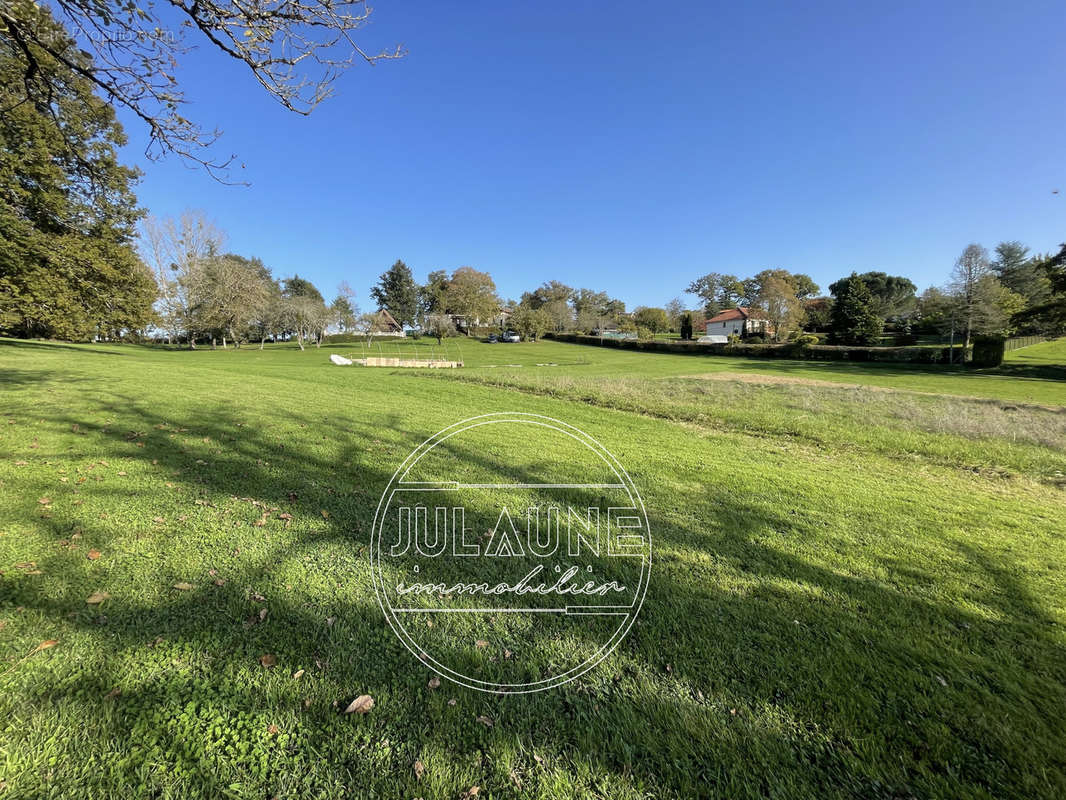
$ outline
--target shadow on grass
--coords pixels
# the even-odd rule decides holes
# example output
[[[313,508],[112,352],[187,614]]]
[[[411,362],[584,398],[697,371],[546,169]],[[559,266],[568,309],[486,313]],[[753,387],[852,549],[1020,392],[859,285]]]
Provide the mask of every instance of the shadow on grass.
[[[327,415],[340,449],[329,454],[291,429],[321,430],[324,418],[285,410],[250,427],[235,413],[160,416],[134,396],[111,394],[118,423],[93,428],[72,416],[48,420],[57,435],[80,422],[97,459],[137,458],[147,473],[175,484],[190,508],[186,524],[160,531],[139,525],[107,542],[92,516],[75,511],[46,520],[58,539],[78,528],[106,552],[128,536],[151,543],[130,564],[109,566],[112,578],[192,581],[196,588],[143,598],[117,591],[99,609],[86,608],[82,583],[61,577],[44,588],[19,576],[0,577],[0,605],[68,625],[75,660],[56,647],[0,676],[24,732],[48,729],[53,762],[10,743],[32,765],[8,780],[24,796],[62,788],[74,794],[246,796],[456,796],[473,784],[499,797],[760,797],[1057,796],[1064,786],[1066,650],[1049,614],[1007,568],[961,545],[959,571],[973,576],[973,604],[995,609],[991,615],[806,563],[759,538],[769,530],[816,536],[785,509],[758,507],[709,486],[692,486],[673,500],[708,515],[698,524],[680,525],[651,509],[658,561],[641,618],[615,653],[582,679],[532,696],[494,696],[451,685],[428,689],[429,672],[397,641],[376,604],[365,549],[378,497],[392,475],[372,454],[393,465],[434,431],[407,430],[398,412],[383,427],[346,414]],[[171,574],[165,549],[200,547],[200,575]],[[886,564],[902,583],[937,581],[921,564]],[[343,705],[362,692],[374,695],[376,706],[367,716],[342,716]],[[72,556],[64,550],[40,564],[46,576],[64,576]],[[79,490],[91,509],[115,494],[88,481]],[[491,465],[491,458],[451,444],[453,457]],[[192,441],[207,438],[219,452],[203,459]],[[261,529],[253,525],[264,508],[279,509]],[[420,782],[412,766],[420,758],[428,770]],[[269,652],[278,664],[266,669],[258,659]],[[290,528],[278,521],[280,510],[293,515]],[[130,494],[111,513],[122,516]]]

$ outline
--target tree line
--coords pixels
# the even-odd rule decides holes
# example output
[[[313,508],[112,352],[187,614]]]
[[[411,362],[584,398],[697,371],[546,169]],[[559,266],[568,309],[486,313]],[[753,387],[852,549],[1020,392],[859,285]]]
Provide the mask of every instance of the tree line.
[[[780,269],[766,269],[749,278],[715,272],[698,277],[685,290],[702,300],[700,308],[688,315],[700,317],[696,324],[727,308],[746,307],[758,318],[768,320],[772,338],[778,340],[804,332],[827,332],[830,344],[871,345],[879,343],[888,331],[904,344],[921,334],[956,335],[967,348],[975,335],[1006,337],[1015,334],[1059,335],[1066,330],[1066,277],[1063,272],[1066,244],[1058,254],[1032,254],[1020,241],[998,243],[992,255],[979,244],[968,245],[954,264],[944,286],[928,288],[919,295],[912,280],[878,271],[854,272],[830,284],[828,295],[819,295],[819,287],[808,275]]]
[[[98,97],[91,54],[81,50],[45,6],[23,2],[9,9],[0,28],[0,236],[0,334],[74,340],[156,335],[194,347],[198,341],[228,344],[282,337],[319,344],[328,330],[372,336],[383,326],[380,314],[359,312],[352,290],[343,283],[329,303],[313,283],[297,275],[278,279],[260,259],[226,251],[225,236],[200,213],[190,212],[170,221],[147,218],[133,191],[139,173],[119,162],[116,150],[127,141],[110,104]],[[490,273],[468,266],[430,272],[420,284],[401,260],[383,273],[369,295],[399,323],[439,337],[506,325],[533,339],[549,331],[623,331],[646,337],[673,330],[688,339],[699,334],[706,318],[727,307],[746,306],[768,321],[775,339],[808,331],[827,332],[830,341],[845,344],[876,344],[887,331],[902,340],[924,333],[955,335],[966,344],[976,335],[1058,334],[1066,330],[1066,245],[1056,254],[1032,254],[1019,242],[1002,242],[990,254],[979,245],[969,245],[956,262],[948,282],[919,294],[910,279],[878,272],[853,273],[832,283],[824,296],[810,276],[778,268],[763,270],[747,278],[712,271],[692,281],[685,291],[700,300],[694,309],[678,298],[662,307],[639,306],[627,312],[626,304],[606,292],[550,280],[512,300],[502,301]]]

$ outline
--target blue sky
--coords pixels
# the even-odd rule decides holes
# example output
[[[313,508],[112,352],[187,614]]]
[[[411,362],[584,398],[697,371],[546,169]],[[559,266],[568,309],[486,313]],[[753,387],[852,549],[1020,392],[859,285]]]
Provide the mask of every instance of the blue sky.
[[[203,46],[186,56],[181,76],[192,104],[185,115],[225,131],[217,152],[237,154],[251,187],[222,186],[175,158],[146,163],[144,130],[130,119],[126,157],[146,170],[138,197],[157,216],[200,207],[228,232],[230,250],[260,257],[279,275],[301,274],[331,296],[339,280],[348,280],[364,310],[372,306],[367,290],[392,262],[402,257],[421,281],[429,270],[469,265],[491,272],[505,299],[550,279],[610,292],[630,305],[662,305],[708,270],[747,275],[771,266],[809,273],[823,286],[856,268],[906,275],[921,287],[942,283],[964,245],[1016,239],[1044,252],[1066,239],[1066,73],[1060,56],[1066,4],[1051,2],[855,3],[570,2],[559,5],[487,2],[444,3],[380,0],[360,42],[370,50],[403,42],[410,54],[401,61],[354,67],[337,83],[336,96],[305,118],[286,111],[264,93],[244,69]]]

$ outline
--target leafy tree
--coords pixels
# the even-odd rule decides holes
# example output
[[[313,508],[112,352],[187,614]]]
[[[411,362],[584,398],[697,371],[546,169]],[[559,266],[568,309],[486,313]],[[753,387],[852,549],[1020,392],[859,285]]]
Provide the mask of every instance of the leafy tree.
[[[341,290],[330,305],[331,322],[342,331],[347,331],[353,329],[358,313],[358,307],[354,304],[350,290],[346,292]]]
[[[1047,259],[1029,255],[1029,249],[1017,241],[1000,242],[995,249],[995,255],[991,266],[1004,287],[1024,297],[1028,308],[1019,313],[1017,321],[1025,331],[1032,333],[1050,333],[1058,330],[1043,308],[1052,298],[1052,286],[1050,277],[1044,265]]]
[[[441,313],[434,313],[426,316],[423,321],[423,332],[437,339],[438,345],[442,344],[444,338],[456,335],[456,329],[454,324],[450,315]]]
[[[93,84],[80,74],[93,66],[42,5],[22,1],[0,7],[0,191],[0,330],[10,335],[72,339],[111,338],[145,329],[153,320],[154,280],[131,246],[140,214],[132,188],[138,173],[117,162],[116,149],[126,143],[125,136],[110,107],[93,94]],[[49,42],[47,50],[31,41],[19,44],[11,34],[11,25],[28,26]],[[26,83],[45,82],[54,88],[37,103],[23,102]],[[27,73],[25,58],[33,57],[34,73]]]
[[[666,311],[660,308],[640,306],[635,309],[632,314],[633,319],[637,326],[645,328],[654,334],[667,331],[670,327],[670,321]]]
[[[574,298],[576,291],[572,288],[558,281],[552,280],[545,283],[531,292],[524,292],[519,303],[533,310],[542,308],[554,302],[568,303]]]
[[[282,293],[285,298],[307,298],[319,304],[325,305],[324,297],[311,281],[301,278],[297,275],[282,280]]]
[[[556,322],[545,306],[536,310],[520,304],[515,308],[510,321],[511,326],[526,340],[537,340],[547,331],[553,328]]]
[[[759,294],[754,298],[752,306],[763,314],[772,327],[774,339],[778,341],[788,332],[798,327],[803,318],[803,311],[801,301],[796,295],[796,286],[785,277],[774,275],[767,275],[760,282]]]
[[[832,302],[831,297],[816,297],[802,301],[805,318],[804,329],[818,331],[829,327],[831,314]]]
[[[290,111],[306,115],[331,94],[331,84],[357,57],[370,63],[403,56],[401,49],[371,55],[354,43],[354,36],[366,23],[371,10],[360,0],[320,0],[316,2],[238,3],[221,0],[172,1],[158,4],[110,0],[60,0],[55,5],[65,24],[66,30],[33,0],[10,0],[0,5],[0,55],[13,66],[3,85],[10,92],[2,108],[23,102],[28,109],[46,109],[69,90],[73,78],[88,91],[95,90],[145,124],[150,136],[148,155],[154,158],[172,151],[203,165],[217,177],[232,160],[213,160],[203,154],[221,133],[207,130],[183,116],[186,99],[175,77],[180,60],[196,45],[185,40],[187,31],[247,67],[264,90]],[[61,133],[73,150],[82,136],[76,128],[63,127]],[[87,53],[71,48],[67,31],[78,33]]]
[[[1026,301],[1024,297],[1003,285],[994,274],[983,275],[978,281],[974,293],[972,328],[973,334],[978,335],[1007,337],[1013,332],[1012,318],[1025,307]]]
[[[808,275],[800,273],[792,273],[786,270],[778,268],[762,270],[752,277],[741,282],[743,289],[742,294],[739,300],[748,305],[755,305],[762,294],[764,285],[771,280],[782,282],[790,287],[791,291],[797,299],[802,300],[818,295],[819,287]]]
[[[198,329],[211,332],[213,342],[216,334],[221,336],[224,350],[228,340],[232,340],[238,348],[241,342],[238,334],[243,334],[251,324],[258,310],[269,301],[272,280],[269,272],[258,258],[248,259],[235,254],[225,254],[203,260],[194,273],[194,278],[188,289],[191,312]]]
[[[400,325],[413,325],[417,317],[419,302],[419,288],[415,282],[411,271],[402,260],[397,260],[387,271],[380,276],[378,284],[370,290],[370,294],[381,308],[387,309]]]
[[[848,278],[834,284],[834,300],[830,316],[830,342],[835,344],[858,345],[871,345],[877,343],[883,329],[883,322],[873,309],[873,297],[868,287],[858,274],[853,272]]]
[[[703,300],[705,311],[709,314],[713,315],[726,308],[731,308],[740,304],[744,298],[745,290],[744,284],[734,275],[711,272],[693,281],[685,291],[699,297]]]
[[[911,280],[901,276],[890,276],[883,272],[872,271],[859,274],[858,278],[865,283],[871,294],[873,311],[883,320],[903,317],[915,310],[917,303],[917,288]],[[834,287],[839,281],[830,286],[830,291],[834,293]]]
[[[495,316],[500,308],[500,301],[496,293],[496,286],[490,275],[486,272],[479,271],[469,266],[464,266],[455,270],[450,278],[445,295],[445,303],[448,313],[466,318],[468,331],[471,325],[483,324]]]
[[[427,277],[427,283],[419,288],[419,311],[422,316],[445,314],[447,310],[445,306],[447,289],[449,280],[448,273],[444,270],[437,270],[429,273]]]
[[[924,332],[942,334],[947,333],[951,328],[953,319],[954,305],[953,299],[947,293],[936,287],[930,287],[923,292],[918,299],[916,311],[917,319],[916,328]]]

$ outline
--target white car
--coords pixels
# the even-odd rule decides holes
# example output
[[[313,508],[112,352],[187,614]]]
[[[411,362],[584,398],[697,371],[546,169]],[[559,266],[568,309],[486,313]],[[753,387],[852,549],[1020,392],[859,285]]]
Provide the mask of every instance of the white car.
[[[520,336],[514,331],[507,331],[501,338],[503,342],[512,343],[517,343],[521,341]]]

